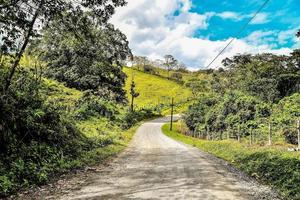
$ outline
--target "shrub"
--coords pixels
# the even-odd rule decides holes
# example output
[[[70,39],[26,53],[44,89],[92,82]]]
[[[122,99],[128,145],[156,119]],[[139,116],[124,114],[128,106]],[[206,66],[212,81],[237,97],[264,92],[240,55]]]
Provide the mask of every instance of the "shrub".
[[[295,130],[287,129],[285,130],[284,130],[283,134],[285,138],[285,140],[287,143],[296,145],[298,144],[298,140],[297,131]]]
[[[119,114],[118,109],[116,105],[116,103],[100,98],[96,96],[91,92],[87,91],[82,98],[79,99],[76,104],[77,109],[75,113],[75,117],[81,120],[87,119],[92,116],[100,116],[105,117],[109,119],[114,120],[116,115]]]
[[[38,92],[41,84],[32,79],[31,74],[23,71],[17,75],[15,80],[9,91],[0,95],[0,173],[0,196],[7,194],[21,187],[25,187],[31,184],[40,184],[45,182],[52,173],[61,168],[60,164],[77,157],[84,150],[91,148],[90,143],[77,129],[70,121],[67,114],[63,110],[45,102],[45,97]],[[3,88],[3,80],[0,84],[0,88]]]
[[[156,73],[155,69],[151,66],[149,65],[145,65],[143,68],[144,72],[147,73],[152,74],[156,74]]]
[[[176,80],[178,82],[180,82],[181,81],[183,77],[181,73],[176,72],[171,74],[171,79]]]
[[[122,127],[123,129],[127,129],[131,127],[136,124],[136,123],[146,119],[148,119],[152,117],[157,116],[152,109],[142,109],[136,112],[130,112],[132,111],[127,112],[121,120],[122,122]]]

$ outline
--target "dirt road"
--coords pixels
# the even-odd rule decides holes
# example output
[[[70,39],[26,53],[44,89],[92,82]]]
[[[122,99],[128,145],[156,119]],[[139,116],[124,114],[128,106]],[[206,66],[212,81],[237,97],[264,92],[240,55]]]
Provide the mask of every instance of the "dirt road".
[[[167,120],[167,118],[159,119],[143,124],[138,130],[129,148],[116,159],[112,164],[94,175],[88,179],[82,188],[59,198],[62,199],[163,199],[194,199],[217,200],[262,199],[276,199],[273,193],[269,188],[262,186],[226,165],[226,163],[198,150],[175,141],[162,134],[161,127]]]

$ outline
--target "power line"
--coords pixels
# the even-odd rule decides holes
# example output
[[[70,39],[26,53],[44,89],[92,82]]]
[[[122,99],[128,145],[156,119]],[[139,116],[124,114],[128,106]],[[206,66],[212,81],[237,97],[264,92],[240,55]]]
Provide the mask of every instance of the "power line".
[[[266,0],[264,3],[258,10],[247,22],[237,33],[229,42],[218,54],[210,63],[206,68],[205,66],[205,69],[209,68],[219,57],[221,55],[222,55],[225,50],[234,42],[235,38],[238,38],[241,34],[247,27],[252,21],[262,10],[269,2],[271,0]]]

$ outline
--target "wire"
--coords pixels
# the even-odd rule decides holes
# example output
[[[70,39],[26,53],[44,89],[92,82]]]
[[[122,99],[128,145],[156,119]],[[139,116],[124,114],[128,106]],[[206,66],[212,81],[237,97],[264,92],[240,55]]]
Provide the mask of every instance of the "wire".
[[[209,68],[223,53],[234,41],[237,37],[238,38],[241,34],[247,27],[252,21],[262,10],[269,2],[271,0],[266,0],[264,3],[258,10],[247,22],[237,33],[229,42],[218,54],[210,63],[206,68],[205,66],[205,69]]]

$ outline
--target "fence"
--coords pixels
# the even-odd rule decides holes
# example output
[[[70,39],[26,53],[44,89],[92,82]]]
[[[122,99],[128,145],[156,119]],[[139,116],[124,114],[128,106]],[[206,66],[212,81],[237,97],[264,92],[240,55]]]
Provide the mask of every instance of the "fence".
[[[228,140],[230,139],[240,141],[238,142],[248,143],[248,145],[267,145],[271,146],[276,142],[287,142],[291,144],[298,145],[297,149],[300,150],[300,120],[294,120],[284,126],[282,124],[278,124],[269,122],[260,124],[258,127],[254,128],[250,127],[246,127],[242,125],[232,128],[232,127],[222,131],[216,132],[211,132],[209,126],[205,126],[204,130],[190,131],[186,131],[185,134],[192,137],[204,139],[209,140],[224,140],[224,139]]]

